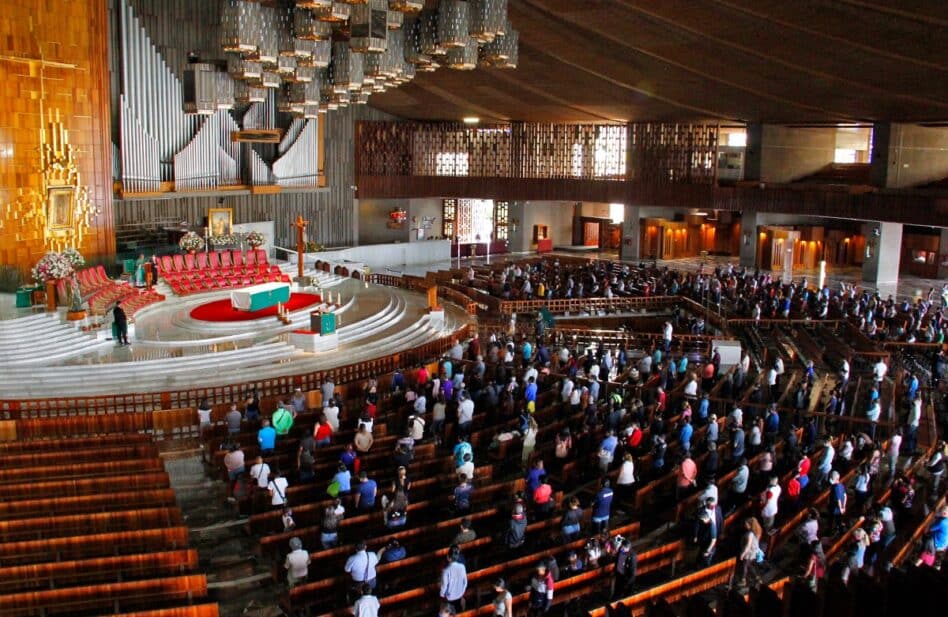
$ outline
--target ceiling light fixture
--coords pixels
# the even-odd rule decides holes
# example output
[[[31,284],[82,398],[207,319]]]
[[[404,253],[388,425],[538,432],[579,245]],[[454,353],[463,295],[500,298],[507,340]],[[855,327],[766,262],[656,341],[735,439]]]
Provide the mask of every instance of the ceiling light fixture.
[[[469,116],[463,118],[463,122],[466,124],[478,124],[480,121],[479,117]]]

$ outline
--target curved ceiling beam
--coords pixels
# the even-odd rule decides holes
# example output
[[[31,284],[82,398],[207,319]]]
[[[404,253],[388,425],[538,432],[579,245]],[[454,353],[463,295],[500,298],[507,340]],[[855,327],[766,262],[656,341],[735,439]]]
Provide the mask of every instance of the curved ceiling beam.
[[[625,123],[623,119],[610,118],[583,106],[572,103],[567,100],[555,95],[544,89],[535,87],[527,83],[526,80],[518,80],[506,74],[506,71],[498,70],[491,73],[492,78],[496,79],[523,89],[557,104],[572,109],[599,121],[605,121],[611,123]]]
[[[706,0],[718,4],[733,11],[745,14],[764,21],[772,23],[784,28],[797,30],[806,34],[823,38],[838,43],[851,46],[865,53],[879,56],[900,62],[912,63],[925,68],[942,71],[948,71],[948,66],[903,55],[881,47],[866,45],[860,42],[845,38],[772,16],[742,5],[726,0]]]
[[[523,0],[518,6],[528,6],[536,13],[551,21],[568,25],[567,29],[575,34],[584,33],[584,42],[588,43],[597,39],[606,39],[612,44],[631,53],[641,54],[668,65],[713,82],[748,93],[757,97],[827,116],[854,119],[847,114],[841,114],[822,107],[791,100],[780,96],[758,91],[745,85],[733,82],[721,76],[709,74],[659,55],[649,50],[631,45],[627,42],[600,31],[591,29],[583,24],[560,14],[556,14],[543,7],[539,6],[532,0]],[[720,112],[714,112],[715,117],[724,117]],[[523,36],[520,43],[523,45]],[[515,6],[511,3],[510,8]]]
[[[942,107],[948,109],[948,104],[927,98],[923,98],[898,92],[894,92],[868,84],[857,82],[837,74],[831,74],[811,68],[770,55],[751,47],[691,27],[627,0],[615,0],[619,5],[627,10],[644,15],[678,30],[685,32],[693,36],[706,39],[718,45],[729,47],[740,52],[795,71],[826,79],[834,80],[846,85],[889,97],[910,101],[916,104]]]
[[[894,17],[943,28],[948,28],[948,20],[936,17],[924,15],[886,6],[881,6],[873,2],[867,2],[859,0],[836,0],[838,2],[859,8],[863,10],[875,12],[883,14],[889,17]]]
[[[407,84],[402,86],[402,88],[409,86],[417,88],[426,94],[439,98],[462,110],[467,109],[483,118],[488,118],[509,123],[510,118],[499,114],[493,110],[482,107],[473,103],[468,100],[434,84],[422,84],[417,78]],[[456,118],[459,122],[462,118]]]

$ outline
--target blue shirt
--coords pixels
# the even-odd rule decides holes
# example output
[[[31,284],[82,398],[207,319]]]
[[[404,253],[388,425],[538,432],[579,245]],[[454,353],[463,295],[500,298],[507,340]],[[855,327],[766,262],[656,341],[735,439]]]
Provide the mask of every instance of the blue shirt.
[[[525,400],[528,402],[532,401],[536,401],[537,395],[537,383],[529,383],[525,389]]]
[[[524,342],[522,349],[522,355],[524,359],[529,359],[532,355],[533,350],[530,342]]]
[[[467,441],[463,441],[455,445],[453,452],[455,458],[456,466],[457,467],[461,466],[464,462],[464,454],[471,454],[473,458],[472,446]]]
[[[377,483],[371,479],[361,482],[358,489],[360,497],[359,504],[359,508],[367,508],[374,507],[376,498],[375,495],[377,488]]]
[[[455,501],[455,507],[459,509],[469,509],[471,505],[471,496],[473,492],[473,487],[469,484],[456,487],[454,491]]]
[[[442,363],[442,368],[446,378],[449,380],[453,377],[453,363],[449,360],[444,360]]]
[[[709,399],[704,398],[700,401],[697,413],[697,417],[703,419],[707,419],[709,412]]]
[[[948,518],[944,517],[938,517],[932,525],[929,530],[932,535],[936,550],[940,551],[948,548]]]
[[[614,455],[614,453],[618,443],[617,437],[613,435],[605,437],[601,444],[601,450],[605,450]]]
[[[338,482],[340,487],[338,491],[347,493],[351,491],[351,475],[348,470],[344,471],[340,471],[335,474],[332,481]]]
[[[545,470],[533,467],[528,471],[526,479],[526,483],[528,491],[528,495],[532,495],[533,493],[540,484],[540,480],[539,479],[541,475],[545,475]]]
[[[692,437],[693,432],[693,428],[690,423],[686,423],[680,428],[679,433],[679,440],[683,447],[686,445],[690,445],[690,441]]]
[[[613,492],[611,488],[603,487],[597,494],[594,500],[592,518],[609,518],[611,511],[611,504],[613,497]]]
[[[276,432],[273,427],[268,426],[258,430],[258,442],[262,450],[271,450],[275,448]]]

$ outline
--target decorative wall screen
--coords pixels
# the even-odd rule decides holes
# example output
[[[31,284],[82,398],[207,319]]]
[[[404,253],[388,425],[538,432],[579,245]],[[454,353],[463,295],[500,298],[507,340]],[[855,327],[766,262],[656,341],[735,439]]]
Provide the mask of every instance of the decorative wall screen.
[[[443,222],[443,234],[445,238],[453,238],[456,230],[456,242],[463,244],[478,243],[485,243],[491,240],[508,240],[508,223],[509,203],[505,201],[466,199],[444,199],[443,204],[442,218]]]
[[[709,124],[681,124],[641,123],[621,125],[513,123],[508,125],[472,128],[457,123],[379,122],[360,124],[357,140],[358,160],[357,175],[380,176],[465,176],[498,178],[632,180],[647,182],[708,184],[714,181],[719,127]]]

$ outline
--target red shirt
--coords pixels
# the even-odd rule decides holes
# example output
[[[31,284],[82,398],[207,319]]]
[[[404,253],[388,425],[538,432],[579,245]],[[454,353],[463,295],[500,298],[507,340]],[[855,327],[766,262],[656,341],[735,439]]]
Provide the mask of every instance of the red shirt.
[[[709,363],[704,366],[703,371],[703,376],[705,379],[709,379],[713,378],[715,368],[713,363]]]
[[[314,439],[317,441],[321,441],[325,439],[329,439],[332,434],[332,427],[327,421],[326,423],[318,424],[316,427],[314,434]]]
[[[417,370],[416,376],[416,381],[417,385],[422,386],[426,384],[429,378],[429,374],[426,367],[422,367]]]
[[[802,475],[809,475],[809,471],[811,466],[811,461],[808,457],[804,457],[800,462],[798,466],[799,473]]]
[[[549,484],[545,483],[540,485],[534,490],[533,499],[535,504],[542,505],[549,503],[552,495],[552,488]]]
[[[633,448],[638,447],[642,440],[643,436],[643,432],[639,429],[635,428],[629,436],[628,441],[628,445]]]

